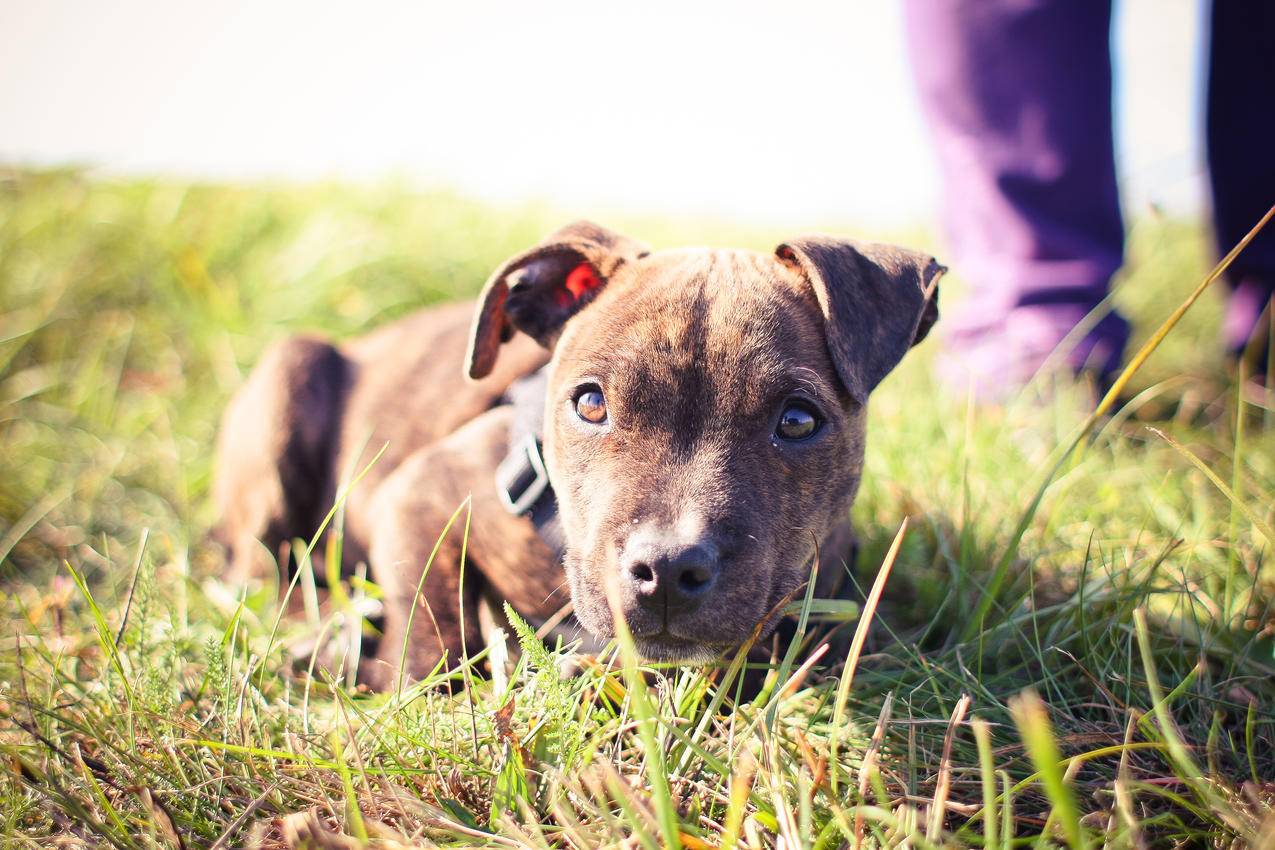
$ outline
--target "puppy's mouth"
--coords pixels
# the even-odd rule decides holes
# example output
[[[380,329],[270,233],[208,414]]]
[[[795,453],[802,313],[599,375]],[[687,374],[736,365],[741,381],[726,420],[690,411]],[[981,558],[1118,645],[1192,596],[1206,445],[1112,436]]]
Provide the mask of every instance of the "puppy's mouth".
[[[644,635],[634,635],[635,648],[644,659],[657,662],[669,662],[691,664],[701,664],[713,661],[720,657],[724,649],[699,641],[676,636],[665,630],[656,633]]]
[[[635,649],[644,660],[690,665],[715,663],[753,636],[768,637],[782,613],[783,588],[775,587],[775,571],[755,566],[766,562],[761,554],[733,561],[731,566],[755,567],[748,572],[762,574],[747,582],[730,581],[732,570],[726,570],[723,579],[716,582],[703,600],[688,610],[642,598],[620,586],[616,613],[608,603],[604,576],[620,574],[620,565],[605,554],[572,558],[570,552],[564,565],[571,584],[576,617],[593,636],[604,642],[616,637],[614,616],[621,615],[633,640]],[[798,577],[808,572],[799,565],[782,571],[793,578],[782,582],[785,586],[798,584]],[[798,563],[808,563],[810,555]]]

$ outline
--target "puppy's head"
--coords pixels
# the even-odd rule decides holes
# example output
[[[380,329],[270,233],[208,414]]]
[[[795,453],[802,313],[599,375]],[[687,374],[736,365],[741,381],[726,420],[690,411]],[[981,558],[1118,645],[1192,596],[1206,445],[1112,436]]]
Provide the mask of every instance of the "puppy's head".
[[[545,458],[558,501],[567,545],[565,564],[577,617],[594,635],[611,637],[615,613],[623,617],[647,658],[706,661],[745,639],[760,624],[768,631],[779,603],[807,578],[817,546],[836,524],[844,521],[860,481],[867,395],[936,321],[936,282],[943,269],[930,257],[899,248],[816,236],[789,240],[771,254],[703,249],[650,253],[640,244],[591,224],[578,222],[496,270],[483,292],[471,342],[469,374],[478,379],[489,372],[503,340],[524,331],[552,350],[545,422]]]

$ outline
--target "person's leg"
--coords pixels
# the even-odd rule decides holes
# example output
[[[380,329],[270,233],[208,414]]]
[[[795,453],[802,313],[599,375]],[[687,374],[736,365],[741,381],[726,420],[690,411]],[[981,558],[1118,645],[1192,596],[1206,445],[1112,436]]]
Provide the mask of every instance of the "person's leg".
[[[1115,177],[1111,105],[1110,2],[1061,0],[907,0],[905,14],[911,56],[923,110],[932,132],[944,183],[944,218],[956,270],[972,285],[971,299],[945,323],[953,361],[963,365],[954,378],[973,377],[976,390],[987,396],[1026,381],[1067,333],[1107,295],[1109,280],[1122,263],[1123,231]],[[1129,333],[1126,321],[1111,312],[1067,356],[1068,364],[1107,373],[1117,367]]]
[[[1207,115],[1207,144],[1218,252],[1225,254],[1239,242],[1275,202],[1275,3],[1234,0],[1213,0]],[[1260,233],[1231,266],[1229,280],[1233,288],[1224,323],[1224,337],[1229,350],[1237,354],[1257,328],[1258,320],[1275,290],[1275,223]]]

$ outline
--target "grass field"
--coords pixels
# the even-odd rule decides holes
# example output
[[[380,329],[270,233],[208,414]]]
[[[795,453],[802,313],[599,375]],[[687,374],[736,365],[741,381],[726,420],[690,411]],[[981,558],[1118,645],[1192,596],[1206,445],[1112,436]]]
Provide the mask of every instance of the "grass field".
[[[367,695],[293,668],[287,648],[309,629],[278,618],[276,587],[232,587],[218,581],[218,554],[208,547],[210,450],[220,408],[266,344],[297,328],[349,335],[428,303],[473,294],[492,267],[569,217],[549,208],[494,209],[448,195],[336,186],[207,186],[93,179],[77,173],[0,172],[0,742],[0,818],[5,846],[228,847],[733,847],[952,846],[1275,847],[1275,414],[1260,397],[1242,405],[1215,340],[1221,293],[1205,293],[1134,378],[1118,406],[1065,456],[1089,410],[1082,387],[1030,388],[1002,409],[975,409],[938,391],[929,373],[936,347],[929,341],[873,396],[866,478],[854,515],[864,544],[852,571],[861,605],[886,565],[893,566],[873,617],[829,622],[807,601],[806,647],[833,646],[811,670],[781,645],[768,686],[751,702],[736,700],[732,669],[638,672],[624,651],[562,678],[555,655],[530,640],[508,679],[435,676],[399,696]],[[1198,225],[1137,219],[1117,299],[1144,340],[1201,281],[1211,259]],[[607,221],[659,246],[708,242],[768,249],[789,235],[697,221]],[[926,244],[926,234],[855,234]],[[847,665],[849,637],[864,635],[863,652]],[[959,269],[943,295],[958,298]]]

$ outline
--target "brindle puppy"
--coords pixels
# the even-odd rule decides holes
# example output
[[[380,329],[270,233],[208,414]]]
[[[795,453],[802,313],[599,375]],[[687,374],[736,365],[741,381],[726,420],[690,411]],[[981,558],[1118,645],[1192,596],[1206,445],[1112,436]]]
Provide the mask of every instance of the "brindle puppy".
[[[268,567],[283,540],[312,534],[336,495],[338,480],[362,468],[383,444],[388,448],[345,502],[345,563],[365,559],[385,595],[384,639],[359,676],[373,686],[390,686],[401,661],[414,677],[480,643],[478,605],[483,598],[506,600],[529,619],[544,619],[562,606],[567,585],[578,622],[600,639],[612,636],[616,614],[626,621],[642,653],[651,658],[703,663],[739,644],[757,628],[773,630],[780,602],[809,576],[817,550],[836,575],[850,543],[848,514],[861,478],[867,395],[936,321],[936,281],[944,270],[933,258],[899,248],[817,236],[790,240],[770,255],[730,250],[649,251],[638,243],[589,223],[576,223],[500,267],[486,284],[468,336],[468,305],[424,311],[339,347],[305,337],[287,341],[268,354],[227,409],[219,442],[216,495],[233,575],[242,577]],[[509,385],[548,364],[543,441],[545,462],[558,504],[566,552],[560,561],[527,518],[502,509],[493,474],[510,449]],[[462,587],[461,530],[447,534],[422,581],[422,572],[448,519],[467,496],[473,499]]]

